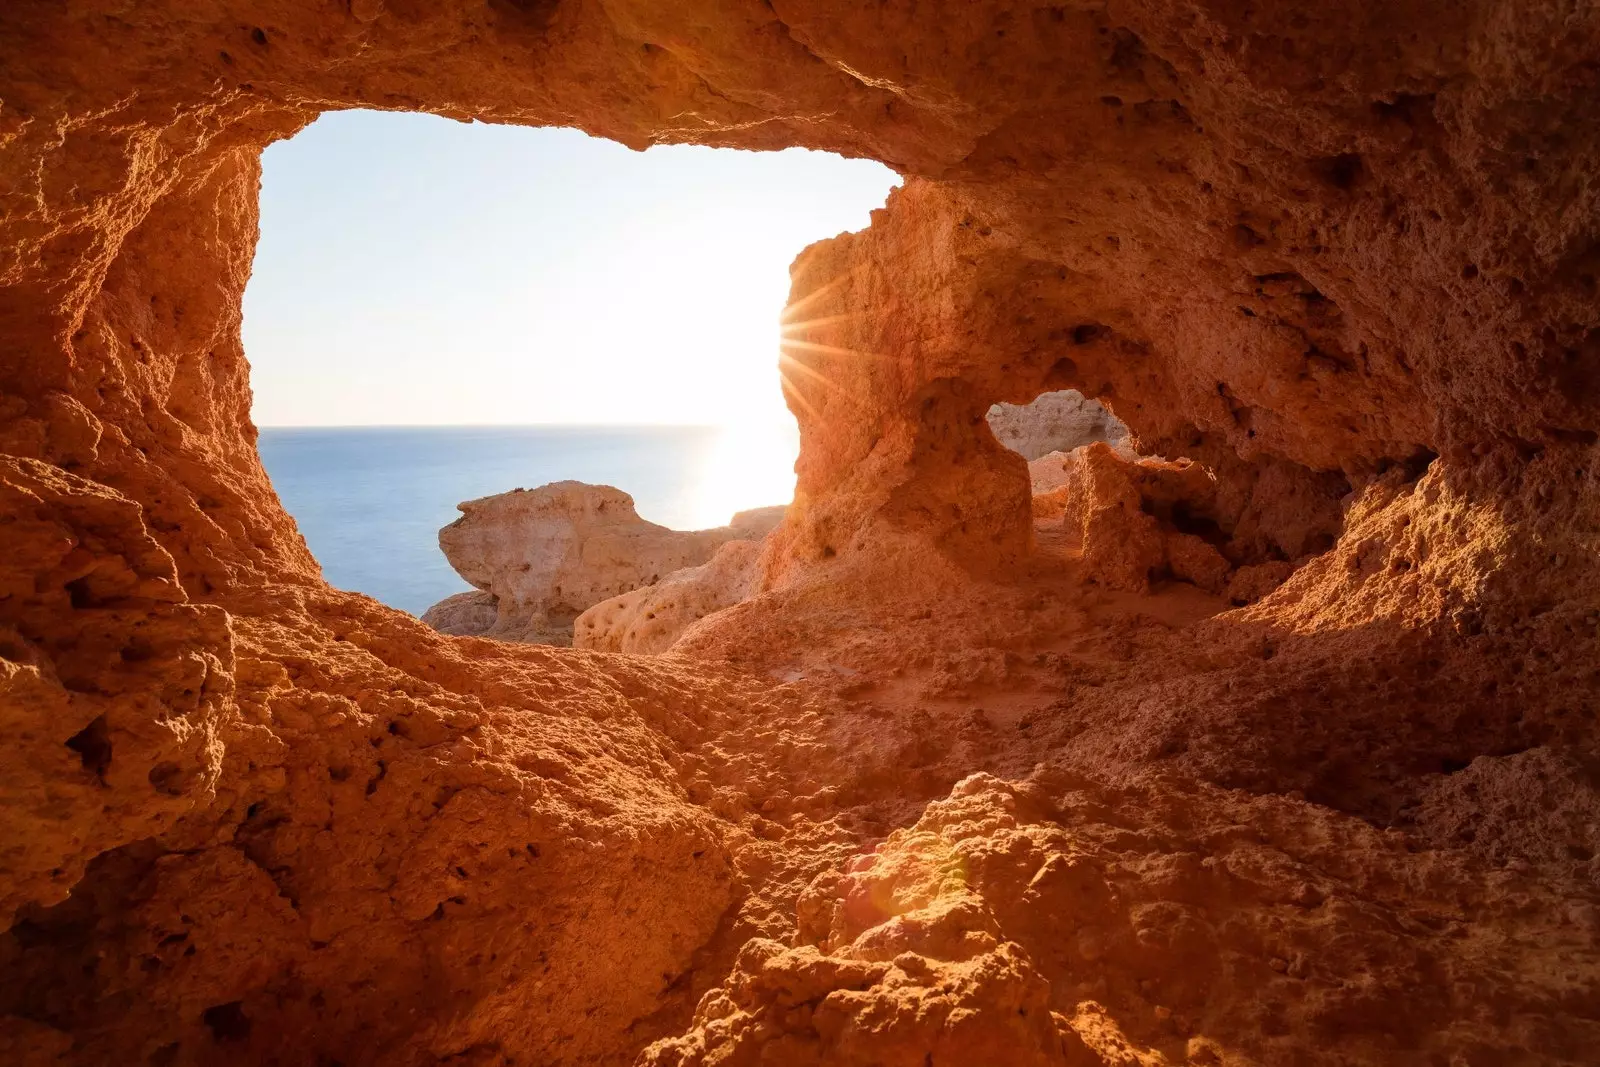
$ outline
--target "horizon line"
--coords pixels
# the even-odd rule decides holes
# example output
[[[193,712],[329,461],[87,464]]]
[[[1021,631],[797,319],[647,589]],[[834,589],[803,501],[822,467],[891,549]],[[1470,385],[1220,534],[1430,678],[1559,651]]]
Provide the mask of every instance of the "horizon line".
[[[304,423],[288,424],[252,423],[258,430],[277,429],[494,429],[527,428],[605,429],[613,428],[736,428],[752,424],[748,422],[725,423],[721,422],[528,422],[524,423],[378,423],[338,424]]]

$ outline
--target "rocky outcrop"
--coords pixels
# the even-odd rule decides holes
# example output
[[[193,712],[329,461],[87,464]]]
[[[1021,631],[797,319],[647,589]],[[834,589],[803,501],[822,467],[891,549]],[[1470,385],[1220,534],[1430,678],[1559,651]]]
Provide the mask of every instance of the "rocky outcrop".
[[[479,590],[452,595],[433,605],[420,617],[421,621],[442,633],[453,636],[479,636],[487,634],[494,628],[499,618],[498,601],[494,594]]]
[[[1079,5],[522,0],[231,4],[0,4],[0,799],[0,1060],[24,1064],[471,1064],[1072,1062],[1585,1065],[1600,1045],[1600,789],[1600,370],[1600,110],[1594,107],[1600,16],[1579,4],[1345,0],[1316,5],[1131,0]],[[795,505],[763,546],[749,598],[699,620],[660,658],[450,638],[365,598],[330,590],[259,465],[238,323],[255,240],[260,151],[330,108],[429,110],[458,119],[576,127],[623,142],[827,149],[889,161],[906,179],[868,228],[803,250],[794,266],[780,367],[802,437]],[[1084,453],[1088,519],[1035,522],[1026,461],[986,429],[988,410],[1066,388],[1105,403],[1158,466]],[[1196,537],[1232,568],[1222,593],[1184,556]]]
[[[727,527],[691,532],[675,531],[639,518],[630,495],[614,488],[569,481],[472,500],[459,505],[463,516],[439,531],[440,547],[457,572],[482,592],[456,595],[431,607],[422,620],[444,633],[557,645],[572,644],[574,619],[594,604],[660,580],[664,575],[706,562],[721,545],[734,540],[760,540],[783,518],[782,506],[739,513]]]
[[[761,550],[760,541],[736,540],[723,544],[706,564],[677,571],[656,583],[598,603],[580,615],[574,623],[574,646],[585,649],[646,654],[666,652],[691,626],[708,616],[746,600],[754,590]]]
[[[1097,441],[1120,442],[1128,437],[1128,430],[1099,403],[1073,390],[1060,390],[1045,393],[1026,405],[998,404],[991,407],[986,417],[989,427],[1001,444],[1032,462],[1053,452],[1066,452]]]
[[[1120,453],[1101,441],[1040,462],[1035,484],[1056,484],[1035,499],[1035,515],[1059,512],[1069,535],[1081,551],[1086,577],[1116,589],[1146,592],[1152,580],[1177,579],[1217,594],[1230,587],[1242,604],[1259,598],[1287,578],[1295,567],[1332,542],[1343,521],[1333,481],[1325,495],[1274,499],[1270,486],[1260,487],[1246,500],[1220,492],[1214,473],[1188,460],[1169,461]],[[1229,586],[1237,568],[1243,572],[1236,589]]]
[[[1250,603],[1281,585],[1295,569],[1333,541],[1342,524],[1341,481],[1329,478],[1319,492],[1301,484],[1291,488],[1262,477],[1247,495],[1223,492],[1215,473],[1186,459],[1174,461],[1136,455],[1124,440],[1116,447],[1100,442],[1040,457],[1029,464],[1035,523],[1060,522],[1083,562],[1085,577],[1109,588],[1146,592],[1152,581],[1183,580],[1215,594],[1226,589],[1235,605]]]
[[[1383,987],[1398,988],[1422,969],[1481,974],[1476,948],[1450,930],[1408,929],[1399,918],[1419,907],[1471,909],[1482,888],[1438,876],[1377,830],[1342,824],[1325,811],[1247,795],[1176,794],[1153,782],[1116,794],[1117,808],[1070,778],[1014,784],[979,774],[959,783],[916,821],[841,871],[817,877],[800,896],[795,944],[751,941],[725,983],[700,1001],[690,1035],[657,1043],[640,1061],[650,1067],[759,1063],[779,1049],[784,1062],[917,1067],[927,1062],[1085,1067],[1127,1063],[1290,1063],[1293,1035],[1342,1022],[1415,1037],[1420,1051],[1468,1044],[1489,1062],[1515,1062],[1527,1051],[1503,1024],[1470,1016],[1466,991],[1438,982],[1385,1004],[1338,977],[1351,941],[1363,945],[1364,973]],[[1506,921],[1520,933],[1504,958],[1532,962],[1534,937],[1554,936],[1561,956],[1576,964],[1558,920],[1531,908]],[[1204,812],[1198,831],[1219,838],[1206,860],[1159,854],[1158,840],[1190,816],[1190,804]],[[1359,856],[1364,868],[1407,880],[1405,891],[1377,881],[1357,887],[1319,873],[1334,856]],[[1241,978],[1239,994],[1209,987],[1206,976],[1225,968]],[[1493,996],[1514,996],[1505,971],[1481,976]],[[1453,1040],[1438,1042],[1437,1018],[1459,1019]],[[1239,928],[1269,931],[1261,940],[1238,940]]]
[[[1191,528],[1217,529],[1205,506],[1214,493],[1210,472],[1192,462],[1126,461],[1100,442],[1071,455],[1066,462],[1067,482],[1064,522],[1080,543],[1087,575],[1111,588],[1147,592],[1152,579],[1167,576],[1190,582],[1212,593],[1220,592],[1231,568],[1214,543],[1179,527],[1178,519]]]

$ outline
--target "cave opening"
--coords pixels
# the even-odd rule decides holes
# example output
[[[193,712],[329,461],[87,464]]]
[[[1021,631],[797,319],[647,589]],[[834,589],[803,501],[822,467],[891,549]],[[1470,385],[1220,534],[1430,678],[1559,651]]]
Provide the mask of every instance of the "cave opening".
[[[1137,455],[1131,432],[1099,401],[1071,388],[1045,391],[1026,404],[1000,402],[991,406],[984,418],[989,430],[1003,447],[1025,460],[1036,549],[1050,550],[1050,546],[1059,546],[1073,552],[1081,551],[1081,538],[1074,522],[1066,521],[1073,493],[1083,493],[1084,485],[1073,485],[1073,469],[1081,463],[1083,449],[1102,442],[1130,460]]]
[[[332,586],[362,592],[414,614],[468,587],[440,552],[437,536],[464,501],[568,479],[624,489],[645,519],[682,531],[722,526],[739,510],[789,502],[799,435],[779,388],[777,319],[787,297],[790,260],[811,242],[863,227],[900,179],[880,163],[797,149],[765,153],[676,145],[638,151],[573,130],[456,122],[425,113],[333,111],[263,153],[259,240],[244,303],[243,331],[262,457],[274,485]]]
[[[1214,599],[1213,612],[1249,605],[1278,587],[1302,564],[1332,548],[1343,525],[1343,500],[1350,483],[1337,473],[1311,471],[1274,459],[1247,460],[1227,448],[1202,448],[1205,459],[1151,453],[1106,406],[1073,389],[1046,391],[1028,404],[993,404],[986,424],[1000,444],[1027,462],[1034,550],[1047,558],[1072,560],[1089,584],[1127,592],[1149,593],[1187,585]]]

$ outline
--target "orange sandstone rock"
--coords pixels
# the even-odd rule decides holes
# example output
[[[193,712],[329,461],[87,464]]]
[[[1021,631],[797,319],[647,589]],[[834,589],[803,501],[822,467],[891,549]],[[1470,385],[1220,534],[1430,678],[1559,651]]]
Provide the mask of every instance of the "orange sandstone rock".
[[[1600,714],[1600,331],[1595,84],[1600,18],[1573,4],[1346,0],[1320,6],[1133,0],[1079,4],[502,0],[207,5],[17,2],[0,8],[0,714],[10,743],[0,755],[0,1057],[16,1063],[502,1063],[887,1062],[1588,1063],[1600,1041],[1594,767]],[[330,108],[430,110],[463,120],[572,125],[625,142],[821,148],[885,160],[907,178],[867,230],[816,244],[796,260],[781,363],[802,438],[796,506],[763,546],[751,598],[700,621],[660,658],[451,638],[324,582],[256,457],[238,312],[254,245],[259,151]],[[1164,466],[1092,460],[1110,543],[1080,546],[1060,522],[1033,523],[1027,464],[988,430],[988,409],[1066,388],[1103,403]]]
[[[642,653],[666,652],[697,621],[747,599],[752,594],[761,549],[758,540],[735,540],[724,543],[705,564],[676,571],[660,581],[596,604],[577,618],[574,624],[574,647],[604,651]]]

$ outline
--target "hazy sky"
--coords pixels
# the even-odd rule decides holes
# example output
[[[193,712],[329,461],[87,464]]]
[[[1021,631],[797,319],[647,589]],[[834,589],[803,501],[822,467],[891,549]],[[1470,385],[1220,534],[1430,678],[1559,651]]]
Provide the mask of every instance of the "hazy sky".
[[[866,225],[898,177],[879,164],[796,150],[766,154],[668,146],[640,153],[569,130],[467,125],[427,115],[360,111],[330,114],[264,154],[260,244],[244,302],[244,339],[253,374],[255,420],[262,425],[613,423],[711,423],[770,418],[784,412],[777,379],[777,318],[787,295],[789,262],[807,243]]]

